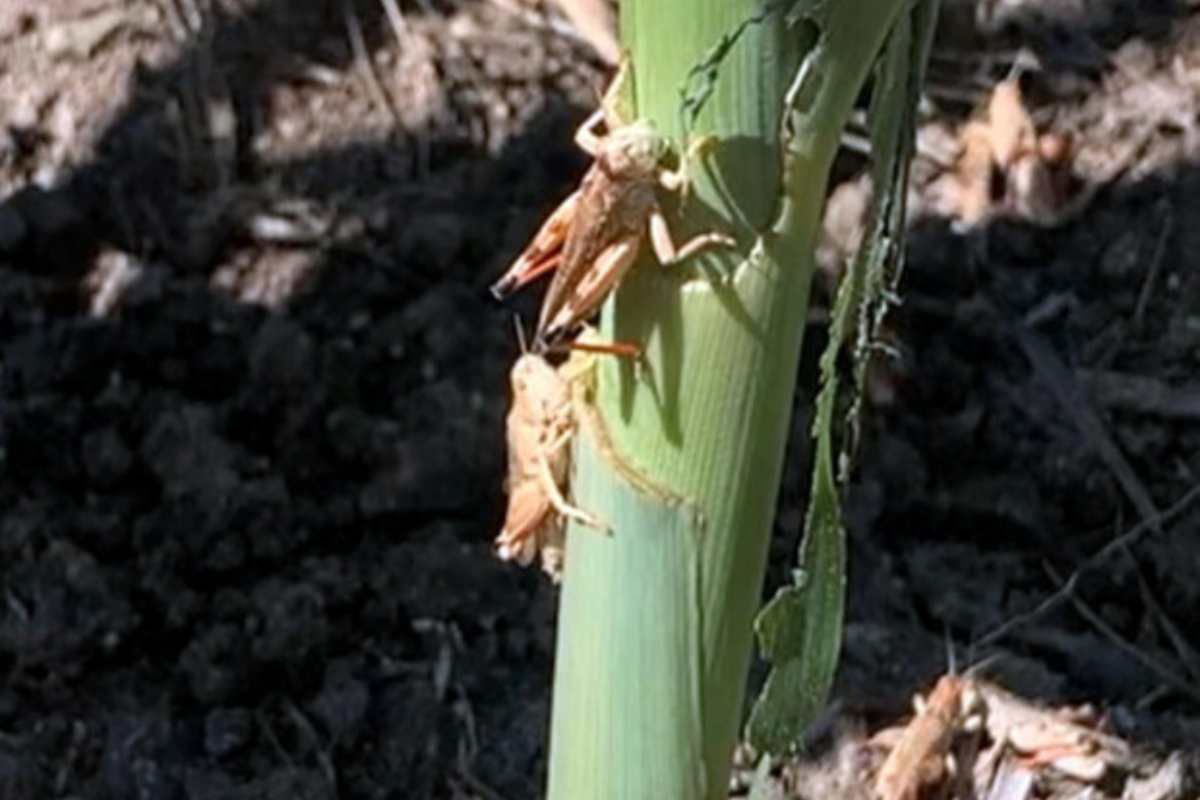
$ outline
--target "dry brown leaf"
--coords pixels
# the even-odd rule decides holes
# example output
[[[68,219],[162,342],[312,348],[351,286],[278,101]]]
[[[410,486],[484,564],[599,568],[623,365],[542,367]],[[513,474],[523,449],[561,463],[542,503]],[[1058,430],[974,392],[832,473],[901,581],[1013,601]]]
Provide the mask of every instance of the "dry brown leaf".
[[[1019,83],[1015,78],[999,83],[993,91],[988,105],[988,125],[990,133],[992,155],[996,163],[1005,170],[1024,154],[1037,151],[1037,139],[1033,121],[1025,107]]]
[[[985,725],[992,740],[1009,746],[1029,764],[1045,765],[1084,783],[1093,783],[1100,780],[1110,766],[1125,767],[1130,757],[1128,745],[1118,738],[1104,733],[1091,726],[1076,722],[1067,710],[1042,708],[988,682],[972,680],[971,687],[982,698],[987,710]]]
[[[962,151],[956,166],[956,173],[959,186],[959,203],[958,216],[968,226],[977,224],[986,217],[992,206],[991,191],[993,160],[993,140],[990,128],[985,122],[972,121],[965,126],[961,134]]]
[[[1054,219],[1065,200],[1067,177],[1073,146],[1071,136],[1064,134],[1037,135],[1032,118],[1025,107],[1018,81],[1012,78],[997,85],[990,96],[985,120],[969,121],[959,132],[960,155],[955,168],[957,184],[957,216],[964,225],[973,226],[984,220],[997,202],[1021,218],[1038,222]],[[994,187],[995,169],[1000,171],[1004,192],[1002,198],[995,196]]]
[[[1019,765],[1011,759],[1006,759],[1001,765],[989,787],[986,796],[986,800],[1028,800],[1032,795],[1034,784],[1034,774],[1027,769]]]

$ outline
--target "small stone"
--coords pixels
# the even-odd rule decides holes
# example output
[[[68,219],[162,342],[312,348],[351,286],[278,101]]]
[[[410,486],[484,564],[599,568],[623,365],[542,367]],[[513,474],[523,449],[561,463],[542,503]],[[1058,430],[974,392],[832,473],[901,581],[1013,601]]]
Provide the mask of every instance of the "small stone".
[[[234,753],[245,745],[250,739],[252,728],[250,715],[246,710],[239,708],[220,708],[212,710],[206,717],[204,724],[204,746],[209,755],[218,758],[222,758]]]
[[[88,476],[98,485],[103,488],[108,488],[116,484],[127,474],[133,463],[133,454],[120,435],[114,428],[110,427],[85,435],[82,445],[82,459]]]

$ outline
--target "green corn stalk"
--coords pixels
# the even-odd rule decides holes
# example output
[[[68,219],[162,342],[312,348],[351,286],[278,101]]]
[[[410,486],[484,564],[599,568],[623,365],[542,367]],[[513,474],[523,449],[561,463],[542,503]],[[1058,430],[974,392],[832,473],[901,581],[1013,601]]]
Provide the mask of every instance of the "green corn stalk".
[[[876,67],[869,111],[875,195],[864,243],[844,274],[832,308],[828,343],[821,359],[821,388],[816,400],[813,432],[816,448],[809,505],[796,579],[777,593],[754,621],[761,649],[773,668],[751,714],[748,733],[754,745],[771,752],[783,751],[800,736],[803,725],[818,714],[831,687],[841,642],[844,592],[845,549],[837,482],[847,479],[853,448],[857,445],[860,404],[869,362],[878,356],[880,327],[887,310],[897,296],[900,273],[908,171],[917,102],[939,7],[938,0],[922,0],[893,27]],[[840,384],[836,359],[852,331],[855,335],[853,384],[839,475],[835,478],[833,437]]]
[[[701,168],[693,168],[693,193],[680,209],[667,210],[677,237],[713,228],[735,234],[740,248],[665,269],[650,262],[636,267],[602,314],[601,330],[606,337],[643,344],[644,365],[600,358],[593,404],[574,443],[573,501],[609,522],[611,536],[571,525],[561,600],[553,701],[548,796],[553,800],[726,797],[732,747],[736,741],[773,512],[778,493],[824,190],[844,122],[906,0],[815,0],[768,3],[756,0],[622,0],[622,39],[633,60],[632,107],[678,144],[688,136],[715,135],[720,141]],[[820,542],[818,563],[826,565],[817,604],[833,621],[833,632],[818,642],[820,675],[773,681],[775,687],[804,689],[799,714],[823,701],[840,641],[843,548],[838,520],[811,523],[805,542]],[[813,629],[796,622],[807,593],[801,589],[779,602],[762,634],[768,654],[795,663],[797,648],[813,644]],[[776,749],[802,721],[756,713],[761,740]]]

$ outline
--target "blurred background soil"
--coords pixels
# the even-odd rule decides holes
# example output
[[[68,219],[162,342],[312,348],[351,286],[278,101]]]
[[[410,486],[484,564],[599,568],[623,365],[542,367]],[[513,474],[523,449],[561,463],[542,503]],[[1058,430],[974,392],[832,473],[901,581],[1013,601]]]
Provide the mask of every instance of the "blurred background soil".
[[[518,349],[507,310],[485,291],[588,165],[571,138],[605,83],[609,69],[557,10],[509,0],[5,0],[0,6],[0,654],[0,798],[535,798],[543,785],[556,590],[538,573],[498,562],[490,547],[502,517],[507,370]],[[848,507],[852,525],[849,623],[836,709],[866,725],[895,720],[940,673],[994,656],[987,671],[1015,691],[1051,704],[1093,702],[1122,736],[1160,755],[1180,748],[1192,760],[1200,733],[1200,504],[1189,504],[1200,470],[1200,248],[1199,207],[1200,16],[1190,2],[949,2],[930,73],[928,131],[956,129],[1019,59],[1033,60],[1025,97],[1038,127],[1071,134],[1073,192],[1092,191],[1069,216],[1000,214],[968,227],[941,213],[918,179],[904,290],[890,333],[900,357],[880,370]],[[808,412],[798,397],[767,592],[789,578],[804,514]],[[805,373],[811,380],[824,333],[809,325]],[[1091,556],[1140,522],[1146,531],[1100,560]],[[849,148],[837,174],[852,181],[864,163]],[[820,797],[798,766],[786,791]]]

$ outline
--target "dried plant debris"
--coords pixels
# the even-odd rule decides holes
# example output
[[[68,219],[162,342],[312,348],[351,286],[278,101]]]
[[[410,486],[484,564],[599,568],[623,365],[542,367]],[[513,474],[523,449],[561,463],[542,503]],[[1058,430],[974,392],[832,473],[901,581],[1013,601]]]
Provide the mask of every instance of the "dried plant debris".
[[[940,679],[927,699],[917,699],[918,714],[902,727],[879,730],[869,742],[888,753],[874,780],[874,796],[880,800],[915,800],[928,797],[957,798],[1066,798],[1090,791],[1093,797],[1139,797],[1165,786],[1170,793],[1160,796],[1183,798],[1183,781],[1178,754],[1165,759],[1137,754],[1129,743],[1104,729],[1104,723],[1089,706],[1049,708],[1024,699],[986,680],[948,675]]]
[[[1074,145],[1070,134],[1055,132],[1038,133],[1023,96],[1019,78],[1015,77],[998,83],[991,93],[985,109],[980,116],[965,123],[958,132],[957,156],[940,189],[942,208],[967,227],[977,226],[995,214],[1005,214],[1040,224],[1056,224],[1060,213],[1067,204],[1072,183],[1071,166]]]

